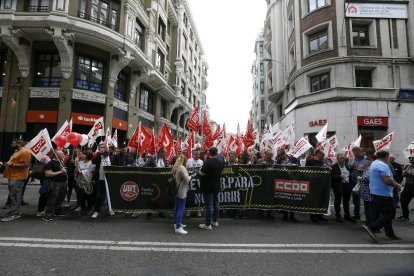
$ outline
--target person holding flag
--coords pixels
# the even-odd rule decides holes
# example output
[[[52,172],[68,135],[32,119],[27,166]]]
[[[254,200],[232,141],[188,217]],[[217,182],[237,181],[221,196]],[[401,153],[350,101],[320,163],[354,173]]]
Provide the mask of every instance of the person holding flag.
[[[9,195],[11,202],[11,206],[6,216],[0,221],[5,222],[14,220],[20,218],[21,208],[22,192],[25,180],[29,177],[29,169],[31,158],[30,152],[24,148],[24,141],[21,139],[13,139],[11,143],[11,147],[14,152],[8,161],[4,163],[5,168],[4,173],[4,177],[8,179],[9,183],[8,182]]]

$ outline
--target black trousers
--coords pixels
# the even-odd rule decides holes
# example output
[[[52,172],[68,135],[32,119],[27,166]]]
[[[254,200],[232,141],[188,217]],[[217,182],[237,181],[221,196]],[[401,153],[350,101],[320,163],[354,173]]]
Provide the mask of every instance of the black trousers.
[[[96,182],[95,181],[94,191],[95,195],[94,208],[95,212],[100,212],[101,210],[102,204],[104,200],[106,197],[106,191],[105,182],[104,180],[100,180]]]
[[[341,188],[336,186],[333,188],[334,196],[334,207],[336,216],[340,217],[341,215],[341,201],[343,205],[344,213],[345,217],[350,217],[350,200],[352,192],[352,189],[349,183],[343,183]]]
[[[406,186],[400,196],[401,207],[403,216],[408,218],[409,216],[409,204],[411,200],[414,196],[414,186]]]
[[[379,231],[383,226],[385,231],[386,236],[394,236],[394,231],[392,225],[392,221],[395,215],[396,209],[395,203],[393,197],[389,197],[376,195],[372,195],[374,212],[377,217],[371,217],[371,223],[370,228],[374,231]]]

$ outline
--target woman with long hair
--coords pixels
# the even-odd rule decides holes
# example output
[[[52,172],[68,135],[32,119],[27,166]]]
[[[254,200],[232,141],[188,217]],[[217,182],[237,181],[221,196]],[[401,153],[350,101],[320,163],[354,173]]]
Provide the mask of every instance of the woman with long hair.
[[[177,187],[177,192],[175,197],[174,212],[173,210],[175,225],[174,223],[175,233],[178,234],[188,234],[188,232],[184,230],[185,226],[182,223],[182,218],[184,213],[187,194],[189,187],[189,183],[191,179],[185,166],[186,162],[186,158],[183,154],[179,154],[177,158],[172,169],[173,176],[175,180]]]

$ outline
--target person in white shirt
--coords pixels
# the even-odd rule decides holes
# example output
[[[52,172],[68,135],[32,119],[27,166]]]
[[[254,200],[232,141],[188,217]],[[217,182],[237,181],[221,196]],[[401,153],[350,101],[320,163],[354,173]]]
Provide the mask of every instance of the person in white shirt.
[[[196,149],[195,148],[192,152],[192,158],[188,159],[186,163],[186,167],[188,171],[198,171],[203,165],[203,160],[200,159],[200,151]],[[191,215],[191,211],[187,211],[186,213],[186,217],[190,217]],[[201,212],[199,211],[197,211],[197,217],[201,217]]]

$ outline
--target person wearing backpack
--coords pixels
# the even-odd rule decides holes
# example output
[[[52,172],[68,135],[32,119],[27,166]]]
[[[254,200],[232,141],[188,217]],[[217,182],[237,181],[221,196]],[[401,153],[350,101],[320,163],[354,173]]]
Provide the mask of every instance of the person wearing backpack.
[[[186,162],[186,158],[182,153],[177,158],[172,169],[173,176],[175,180],[176,186],[176,191],[174,209],[173,213],[175,222],[174,225],[175,233],[184,235],[189,233],[183,229],[187,226],[182,223],[182,218],[184,213],[186,200],[187,196],[187,193],[189,189],[189,184],[191,177],[188,172],[185,166]]]

